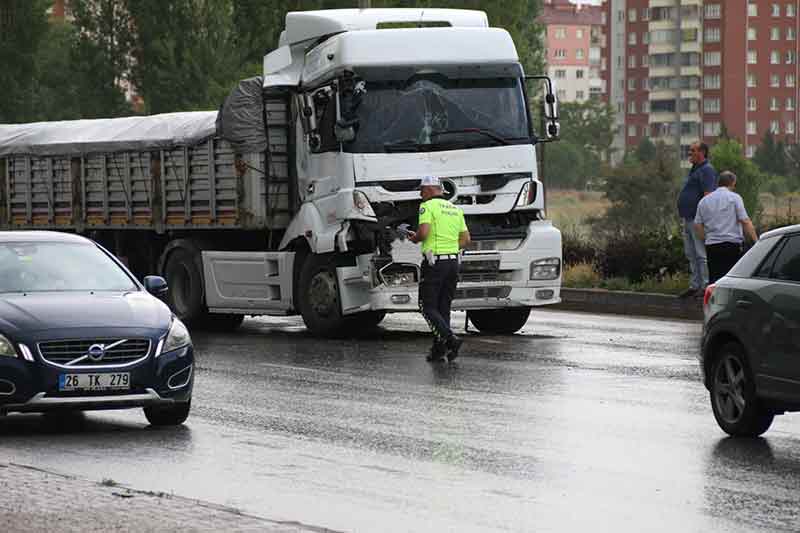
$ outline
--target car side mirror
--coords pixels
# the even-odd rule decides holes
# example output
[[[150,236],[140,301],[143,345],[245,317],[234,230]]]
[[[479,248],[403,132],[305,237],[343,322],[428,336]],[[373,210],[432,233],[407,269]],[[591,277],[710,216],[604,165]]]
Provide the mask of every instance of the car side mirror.
[[[146,276],[143,281],[146,290],[152,295],[160,298],[165,296],[168,291],[168,286],[166,281],[163,277],[157,276]]]

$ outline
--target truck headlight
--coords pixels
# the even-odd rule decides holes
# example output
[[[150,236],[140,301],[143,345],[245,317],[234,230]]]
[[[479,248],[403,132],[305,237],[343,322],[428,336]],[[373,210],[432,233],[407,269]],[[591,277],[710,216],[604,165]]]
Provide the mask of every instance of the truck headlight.
[[[17,353],[12,344],[4,335],[0,335],[0,356],[17,357]]]
[[[532,262],[530,266],[530,280],[553,280],[558,278],[560,274],[561,262],[560,258],[547,258]]]
[[[353,193],[353,203],[355,208],[361,215],[369,217],[376,217],[375,213],[366,195],[362,191],[354,190]]]
[[[406,265],[390,264],[379,271],[380,280],[387,286],[391,287],[416,284],[418,280],[418,276],[416,267]]]
[[[191,338],[185,325],[177,318],[173,317],[172,323],[161,350],[159,354],[168,352],[182,348],[191,344]]]
[[[527,206],[531,204],[535,201],[537,192],[537,187],[536,182],[531,180],[524,183],[524,184],[517,198],[516,207],[522,207]]]

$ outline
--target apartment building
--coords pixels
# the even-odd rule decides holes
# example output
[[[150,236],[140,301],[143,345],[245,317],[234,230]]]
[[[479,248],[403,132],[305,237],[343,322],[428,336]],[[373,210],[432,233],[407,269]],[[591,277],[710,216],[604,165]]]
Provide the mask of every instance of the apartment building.
[[[602,8],[598,6],[574,4],[567,0],[545,0],[543,12],[540,21],[546,26],[546,38],[548,74],[554,80],[560,100],[567,102],[578,102],[593,98],[606,98],[607,82],[603,75],[604,67],[602,55],[602,49],[606,46]]]
[[[681,147],[683,156],[693,140],[702,139],[713,144],[723,129],[743,142],[747,155],[751,158],[767,130],[786,143],[796,143],[798,122],[798,41],[800,0],[605,0],[602,6],[608,43],[607,49],[600,51],[608,65],[608,101],[616,109],[619,129],[614,146],[622,150],[635,147],[643,137]]]

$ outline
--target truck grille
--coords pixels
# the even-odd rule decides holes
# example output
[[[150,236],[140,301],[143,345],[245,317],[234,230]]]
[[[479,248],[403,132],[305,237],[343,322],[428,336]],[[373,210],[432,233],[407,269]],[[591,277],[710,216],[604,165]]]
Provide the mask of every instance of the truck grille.
[[[64,366],[88,354],[90,347],[102,345],[111,347],[99,358],[86,357],[82,360],[69,366],[73,367],[84,366],[122,366],[136,362],[148,356],[150,351],[151,343],[149,339],[127,339],[113,338],[105,338],[103,339],[86,339],[47,341],[38,343],[38,348],[42,358],[47,362],[59,366]]]

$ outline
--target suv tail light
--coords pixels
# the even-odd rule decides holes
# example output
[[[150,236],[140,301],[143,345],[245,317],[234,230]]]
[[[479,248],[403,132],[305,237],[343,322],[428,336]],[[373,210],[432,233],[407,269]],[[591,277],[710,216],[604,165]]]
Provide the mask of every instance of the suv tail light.
[[[706,287],[704,294],[703,303],[703,307],[707,307],[712,296],[713,292],[715,288],[715,284],[711,284]]]

